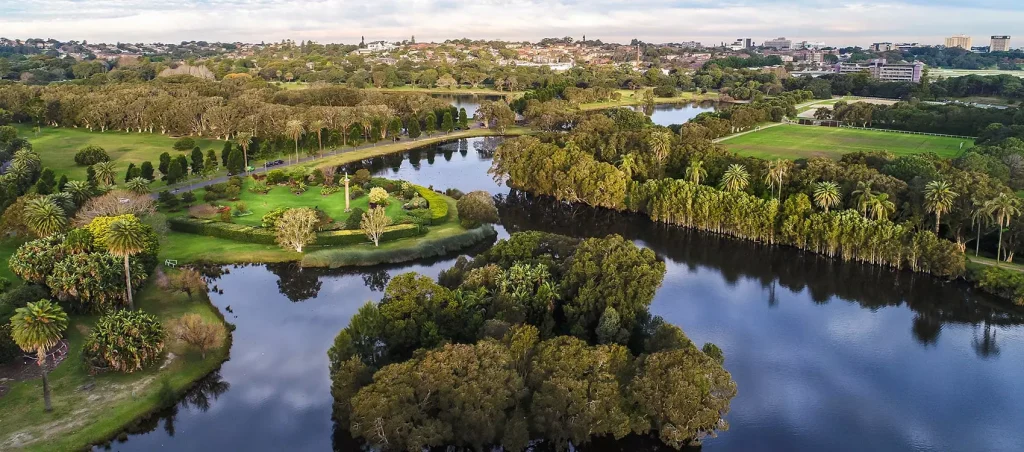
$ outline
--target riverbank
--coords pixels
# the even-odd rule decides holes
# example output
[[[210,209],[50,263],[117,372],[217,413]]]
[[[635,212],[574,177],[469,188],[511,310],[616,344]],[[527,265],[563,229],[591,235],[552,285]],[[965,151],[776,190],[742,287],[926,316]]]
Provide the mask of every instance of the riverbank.
[[[139,309],[157,316],[167,329],[170,322],[190,313],[200,315],[207,321],[222,325],[227,329],[226,340],[219,349],[208,352],[205,358],[179,341],[170,339],[166,342],[167,357],[161,366],[130,374],[112,373],[89,376],[82,357],[82,345],[99,315],[71,315],[67,333],[68,355],[49,375],[54,410],[50,413],[43,410],[41,379],[35,378],[11,384],[9,392],[0,398],[0,410],[4,434],[0,432],[0,450],[81,450],[112,439],[141,420],[165,407],[168,399],[177,400],[196,382],[217,369],[227,360],[231,346],[230,328],[221,313],[211,303],[206,293],[196,294],[197,300],[190,300],[186,294],[158,288],[154,276],[139,293],[136,302]],[[174,394],[167,394],[167,387]]]
[[[620,95],[619,100],[611,100],[602,102],[586,103],[580,104],[579,108],[583,111],[599,110],[610,108],[642,105],[645,103],[641,96],[642,91],[626,90],[616,90]],[[718,92],[709,92],[704,94],[700,94],[691,92],[682,92],[678,97],[655,97],[654,104],[658,105],[710,101],[719,101],[720,99]]]

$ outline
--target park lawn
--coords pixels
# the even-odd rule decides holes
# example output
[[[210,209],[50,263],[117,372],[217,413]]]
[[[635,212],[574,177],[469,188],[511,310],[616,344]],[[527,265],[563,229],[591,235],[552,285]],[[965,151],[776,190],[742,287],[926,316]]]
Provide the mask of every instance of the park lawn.
[[[129,133],[117,131],[93,132],[83,129],[43,127],[37,132],[34,128],[26,126],[17,126],[19,135],[28,139],[41,158],[43,167],[52,168],[58,178],[63,174],[74,180],[85,180],[87,168],[74,163],[74,156],[79,150],[90,145],[98,146],[106,150],[112,161],[116,162],[118,173],[117,183],[121,183],[130,163],[140,166],[143,161],[150,161],[156,168],[159,164],[159,156],[164,152],[169,152],[173,158],[183,153],[172,149],[176,138],[164,135],[147,133]],[[214,149],[219,158],[223,145],[223,141],[200,138],[194,138],[204,155],[208,149]],[[164,185],[162,181],[156,180],[153,187]],[[191,151],[187,151],[186,156],[190,155]]]
[[[778,158],[795,159],[817,157],[839,158],[844,154],[857,151],[888,151],[898,156],[932,152],[944,158],[953,158],[961,154],[960,143],[964,143],[964,150],[973,146],[973,141],[966,139],[889,132],[815,126],[781,125],[737,136],[720,142],[729,151],[743,155],[767,159]]]
[[[633,106],[644,104],[641,96],[642,90],[629,90],[621,89],[616,91],[620,94],[620,99],[600,102],[588,103],[580,104],[579,108],[584,111],[604,109],[616,107]],[[686,91],[688,92],[681,92],[679,96],[669,98],[663,97],[657,97],[653,100],[655,104],[669,104],[705,101],[709,100],[713,101],[719,99],[719,94],[716,92],[709,92],[705,94],[700,94]]]
[[[8,239],[0,242],[0,277],[5,278],[12,283],[16,284],[22,281],[18,278],[10,271],[8,263],[10,258],[15,252],[22,242],[16,240]]]
[[[162,408],[160,391],[165,380],[176,394],[182,393],[193,383],[218,368],[228,355],[230,339],[220,349],[209,352],[205,358],[176,340],[168,339],[165,349],[175,357],[162,369],[158,366],[132,374],[108,373],[89,376],[82,360],[82,345],[88,333],[98,319],[98,315],[72,315],[67,332],[69,351],[67,358],[49,376],[54,411],[47,413],[43,408],[41,380],[37,378],[12,384],[10,392],[0,399],[1,426],[0,450],[20,449],[45,451],[86,449],[90,444],[104,442],[141,418]],[[208,321],[223,324],[223,320],[204,294],[198,295],[194,301],[181,292],[169,293],[157,287],[153,277],[136,297],[137,307],[158,317],[167,329],[171,321],[187,313],[199,314]],[[81,390],[87,383],[94,386],[88,390]]]

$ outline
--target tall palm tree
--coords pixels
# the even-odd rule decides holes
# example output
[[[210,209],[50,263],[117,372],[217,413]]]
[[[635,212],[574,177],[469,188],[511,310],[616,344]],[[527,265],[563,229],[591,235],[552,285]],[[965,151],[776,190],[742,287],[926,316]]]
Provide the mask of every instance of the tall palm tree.
[[[838,206],[841,202],[841,196],[838,184],[829,181],[827,182],[820,182],[815,185],[813,196],[815,203],[827,213],[829,212],[830,208]]]
[[[44,405],[47,412],[52,411],[50,392],[47,375],[46,358],[48,350],[58,343],[67,327],[68,317],[59,305],[48,300],[43,299],[16,309],[10,320],[12,337],[19,348],[27,352],[35,352],[37,356],[37,362],[40,367],[43,381]]]
[[[895,204],[889,200],[889,195],[886,193],[880,193],[880,194],[873,196],[869,202],[870,210],[875,221],[880,221],[889,217],[893,213],[895,212]]]
[[[746,188],[749,182],[749,174],[743,165],[739,164],[732,164],[727,169],[723,175],[721,183],[722,190],[723,189],[731,192],[740,191]]]
[[[633,176],[637,166],[636,158],[633,153],[629,153],[621,157],[619,168],[626,176],[627,181],[631,181]]]
[[[1021,213],[1020,207],[1021,203],[1020,199],[1016,196],[1008,195],[1005,193],[1000,193],[997,197],[985,203],[985,209],[988,214],[994,217],[999,227],[999,236],[997,248],[997,255],[996,264],[998,267],[1001,257],[1001,249],[1003,229],[1009,226],[1010,220]]]
[[[936,218],[935,229],[935,233],[939,234],[940,223],[942,214],[948,212],[952,209],[955,200],[958,194],[952,190],[952,185],[945,181],[936,180],[928,183],[925,187],[924,193],[926,210],[935,214]]]
[[[115,184],[116,174],[116,166],[114,162],[110,161],[100,162],[93,165],[97,180],[107,186]]]
[[[310,130],[316,133],[318,141],[319,152],[322,159],[323,153],[322,132],[324,128],[324,122],[320,120],[315,120],[310,123]]]
[[[62,231],[67,224],[66,212],[52,200],[48,198],[36,198],[26,202],[23,214],[26,225],[39,237],[46,237]]]
[[[701,180],[707,177],[707,171],[703,167],[703,160],[693,160],[687,168],[685,172],[685,177],[691,182],[695,184],[700,184]]]
[[[295,145],[296,163],[299,159],[298,148],[298,142],[299,140],[305,132],[302,122],[299,120],[294,119],[288,121],[285,128],[286,134],[294,141]]]
[[[976,207],[972,213],[972,223],[976,228],[977,231],[975,256],[979,256],[980,246],[980,239],[982,228],[988,225],[993,219],[992,215],[987,209],[984,203],[975,202]]]
[[[671,149],[671,142],[672,134],[666,131],[657,131],[650,134],[647,141],[648,146],[658,163],[659,173],[663,167],[664,163]]]
[[[247,153],[250,146],[253,138],[253,134],[248,132],[239,132],[235,137],[235,142],[243,151],[243,158],[245,171],[248,172],[248,158]]]
[[[777,187],[779,192],[777,197],[781,199],[781,192],[784,181],[789,169],[791,162],[783,159],[775,159],[777,160],[767,161],[765,163],[766,170],[764,179],[766,184],[770,189],[772,196],[775,196],[775,188]]]
[[[851,193],[853,196],[858,208],[865,217],[867,217],[869,208],[876,196],[872,192],[872,186],[871,182],[859,181],[857,184],[857,188]]]
[[[765,172],[764,180],[765,184],[769,187],[771,195],[774,197],[774,191],[776,184],[776,179],[774,173],[776,169],[778,164],[778,160],[769,160],[764,162],[766,171]]]
[[[134,309],[131,285],[131,280],[129,260],[130,257],[141,252],[145,249],[145,233],[142,223],[134,219],[122,219],[112,222],[105,234],[104,239],[110,254],[119,257],[123,257],[126,281],[126,292],[129,309]]]

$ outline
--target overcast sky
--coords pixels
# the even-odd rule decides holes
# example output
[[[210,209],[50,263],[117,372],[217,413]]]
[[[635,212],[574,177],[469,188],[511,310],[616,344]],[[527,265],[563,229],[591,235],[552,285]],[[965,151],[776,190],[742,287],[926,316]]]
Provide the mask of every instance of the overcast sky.
[[[368,40],[403,40],[415,35],[418,41],[438,41],[459,37],[528,40],[559,36],[587,37],[612,42],[628,42],[632,37],[656,43],[695,40],[708,44],[749,36],[757,42],[778,36],[838,45],[866,45],[876,41],[908,41],[939,45],[944,36],[962,33],[974,36],[976,45],[986,45],[990,34],[1021,36],[1011,43],[1015,48],[1024,45],[1024,0],[686,0],[674,1],[652,0],[472,0],[465,2],[430,0],[158,0],[0,0],[0,37],[71,39],[110,42],[175,42],[190,40],[259,42],[286,39],[354,43],[363,35]]]

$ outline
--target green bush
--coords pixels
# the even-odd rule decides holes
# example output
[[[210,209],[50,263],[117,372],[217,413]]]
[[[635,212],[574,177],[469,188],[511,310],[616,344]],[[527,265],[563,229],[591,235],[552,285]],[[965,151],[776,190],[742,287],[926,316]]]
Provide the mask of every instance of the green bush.
[[[466,231],[459,234],[435,240],[425,240],[405,247],[387,248],[372,248],[366,247],[343,249],[330,249],[313,251],[305,255],[301,263],[303,267],[324,267],[335,268],[347,266],[365,266],[406,262],[419,259],[442,256],[473,246],[488,240],[493,241],[498,234],[489,224],[482,227]]]
[[[280,169],[275,169],[267,173],[266,182],[269,185],[275,185],[285,183],[289,181],[288,174],[284,171]]]
[[[272,230],[236,224],[205,220],[182,218],[170,218],[168,222],[170,229],[174,231],[220,238],[242,242],[269,245],[275,245],[277,240]]]
[[[320,194],[323,196],[328,196],[336,193],[340,191],[340,189],[338,186],[334,185],[335,186],[322,186],[320,190]]]
[[[51,294],[44,286],[33,284],[23,284],[9,290],[0,296],[0,319],[5,323],[14,313],[17,308],[23,307],[29,303],[44,299],[50,298]]]
[[[361,228],[361,220],[362,216],[365,212],[365,210],[358,207],[356,207],[351,210],[350,215],[346,220],[344,225],[344,229],[349,230],[357,230]]]
[[[975,280],[979,287],[983,290],[992,294],[1009,299],[1018,305],[1024,305],[1024,273],[1018,271],[991,266],[981,269],[973,269],[970,275],[971,279]]]
[[[326,231],[317,234],[317,239],[316,244],[326,246],[337,246],[358,244],[368,242],[369,240],[361,229],[355,230],[346,230]],[[380,239],[381,242],[391,241],[419,235],[426,231],[418,225],[412,224],[393,225],[386,228]]]
[[[11,362],[25,354],[17,345],[14,341],[11,335],[11,326],[9,322],[0,323],[0,364]]]
[[[421,186],[415,186],[418,193],[427,200],[432,216],[432,224],[439,224],[443,223],[448,219],[449,211],[449,206],[444,196],[429,189]]]
[[[108,369],[126,373],[134,372],[156,363],[162,355],[165,335],[163,327],[156,317],[141,311],[120,310],[101,317],[83,345],[83,357],[93,369],[104,370]]]
[[[74,157],[74,160],[78,165],[87,166],[93,165],[100,162],[105,162],[110,160],[109,156],[103,148],[96,146],[90,145],[78,151]]]
[[[357,186],[351,186],[350,189],[350,199],[354,200],[361,197],[366,194],[365,193],[365,192],[361,187]]]
[[[285,212],[290,209],[287,207],[277,207],[264,215],[261,220],[261,226],[266,229],[271,230],[276,227],[277,220],[281,218]]]

